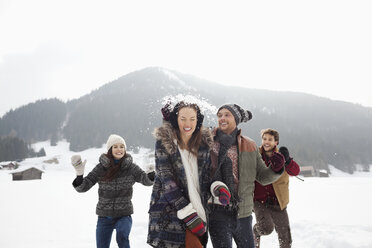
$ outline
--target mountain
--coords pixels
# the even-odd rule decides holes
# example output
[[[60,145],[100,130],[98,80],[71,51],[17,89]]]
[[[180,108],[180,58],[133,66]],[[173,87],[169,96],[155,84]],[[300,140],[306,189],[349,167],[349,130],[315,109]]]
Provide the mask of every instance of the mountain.
[[[8,112],[0,119],[0,136],[7,136],[5,135],[17,136],[27,141],[32,143],[43,140],[50,139],[57,139],[57,136],[61,134],[61,126],[66,116],[66,104],[55,98],[53,99],[49,99],[39,100],[34,103],[29,104]]]
[[[372,109],[363,106],[302,93],[285,92],[226,86],[181,73],[161,68],[152,67],[130,73],[114,81],[110,82],[82,97],[63,104],[55,99],[37,103],[40,105],[37,109],[36,104],[30,104],[5,114],[0,120],[0,135],[5,136],[12,130],[21,138],[29,142],[33,142],[53,137],[57,139],[64,138],[70,142],[70,150],[80,151],[90,147],[101,147],[111,132],[124,136],[128,146],[134,147],[141,146],[154,148],[153,128],[161,125],[162,119],[160,110],[168,98],[179,100],[185,97],[197,101],[206,116],[204,126],[217,126],[216,110],[224,103],[236,103],[253,113],[253,119],[247,123],[239,125],[244,134],[252,138],[260,145],[260,129],[271,127],[280,132],[280,144],[289,148],[291,156],[302,166],[311,165],[319,169],[328,169],[328,164],[334,165],[341,170],[353,173],[356,163],[366,167],[372,162]],[[45,114],[29,114],[34,108]],[[18,125],[25,120],[32,125]],[[50,123],[44,128],[40,122]],[[46,118],[53,115],[53,121]],[[9,124],[10,116],[13,121]]]

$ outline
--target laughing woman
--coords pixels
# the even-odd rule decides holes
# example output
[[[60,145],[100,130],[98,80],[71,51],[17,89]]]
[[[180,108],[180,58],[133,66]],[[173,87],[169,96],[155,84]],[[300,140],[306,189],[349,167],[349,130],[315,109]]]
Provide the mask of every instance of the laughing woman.
[[[72,164],[76,171],[77,176],[73,183],[74,188],[79,192],[86,192],[98,182],[99,186],[98,192],[99,196],[99,200],[96,209],[96,213],[98,216],[96,231],[96,242],[97,248],[109,248],[113,231],[116,230],[116,240],[119,248],[129,248],[129,235],[132,225],[132,221],[131,214],[133,214],[133,206],[131,202],[134,182],[138,182],[150,187],[153,184],[154,172],[146,173],[137,165],[132,162],[132,158],[130,154],[126,152],[126,144],[123,138],[118,135],[109,135],[106,145],[107,147],[107,154],[102,154],[99,159],[100,163],[85,177],[83,177],[85,165],[86,161],[82,162],[79,154],[72,156],[71,160]]]
[[[171,248],[184,247],[205,247],[208,239],[206,230],[207,216],[206,210],[207,200],[209,196],[209,185],[208,174],[210,162],[210,148],[213,142],[211,134],[208,129],[203,128],[202,124],[204,116],[200,113],[199,107],[195,104],[191,104],[183,102],[178,102],[173,109],[170,109],[168,103],[162,110],[164,122],[160,128],[155,129],[154,134],[157,140],[155,147],[155,161],[156,175],[151,198],[149,213],[149,229],[147,243],[154,247]]]

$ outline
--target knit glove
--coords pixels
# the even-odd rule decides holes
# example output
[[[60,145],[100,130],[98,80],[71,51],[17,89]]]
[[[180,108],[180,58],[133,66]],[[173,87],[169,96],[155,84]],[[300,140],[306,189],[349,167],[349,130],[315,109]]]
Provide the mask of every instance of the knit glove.
[[[153,171],[148,173],[147,172],[147,177],[152,181],[154,181],[155,177],[155,172]]]
[[[73,167],[75,168],[76,174],[78,176],[82,176],[84,173],[85,165],[87,161],[88,160],[84,160],[84,162],[82,162],[81,157],[80,155],[73,155],[71,158],[71,162]]]
[[[271,168],[273,171],[278,173],[279,172],[282,170],[285,162],[284,157],[281,153],[277,152],[273,152],[273,154],[269,159],[271,164]]]
[[[154,181],[155,175],[155,165],[153,164],[148,164],[143,167],[145,168],[143,168],[148,177],[151,181]]]
[[[108,158],[105,154],[101,154],[100,159],[99,157],[99,161],[104,168],[108,168],[110,165],[110,158]]]
[[[286,147],[283,146],[279,148],[279,152],[284,156],[285,160],[285,164],[288,165],[292,159],[289,155],[289,152],[287,147]]]
[[[195,212],[183,219],[183,220],[190,231],[198,236],[203,236],[206,232],[206,228],[205,224],[201,218],[200,218],[196,212]]]
[[[219,198],[220,203],[224,206],[228,205],[230,202],[231,195],[229,191],[225,186],[221,185],[217,185],[213,190],[214,195],[218,196]]]

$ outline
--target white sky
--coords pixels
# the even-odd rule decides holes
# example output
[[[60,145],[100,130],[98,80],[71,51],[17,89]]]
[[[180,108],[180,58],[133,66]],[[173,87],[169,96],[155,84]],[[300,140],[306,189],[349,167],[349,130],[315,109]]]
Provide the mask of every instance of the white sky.
[[[168,0],[103,1],[81,0],[0,0],[0,117],[9,110],[39,99],[55,97],[65,100],[77,98],[127,73],[150,66],[158,66],[190,74],[219,83],[266,89],[305,92],[334,99],[347,101],[372,107],[372,94],[367,90],[372,81],[372,1],[344,0],[243,1],[195,0],[184,1]]]

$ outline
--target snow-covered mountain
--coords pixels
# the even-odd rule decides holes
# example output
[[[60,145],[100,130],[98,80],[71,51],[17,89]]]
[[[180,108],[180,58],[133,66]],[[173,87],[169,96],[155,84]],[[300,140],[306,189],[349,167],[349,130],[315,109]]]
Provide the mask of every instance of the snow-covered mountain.
[[[1,198],[0,211],[0,248],[19,248],[23,247],[36,248],[88,248],[95,247],[95,229],[97,218],[95,214],[95,206],[98,199],[96,185],[90,191],[81,194],[76,192],[71,184],[76,175],[70,163],[70,156],[76,153],[68,150],[69,144],[65,141],[60,141],[57,146],[50,146],[50,141],[36,143],[32,145],[37,149],[43,146],[46,152],[45,157],[27,159],[21,163],[20,169],[30,166],[36,166],[43,169],[42,180],[12,181],[8,170],[0,170],[0,194]],[[304,182],[291,177],[290,184],[290,202],[288,209],[291,226],[293,242],[293,247],[310,248],[366,248],[372,247],[372,212],[370,208],[372,202],[371,185],[372,173],[357,172],[352,176],[331,167],[331,176],[327,178],[305,178]],[[131,248],[151,247],[146,244],[148,219],[148,210],[151,188],[136,183],[134,187],[133,202],[134,206],[133,225],[130,237]],[[79,152],[83,159],[87,159],[86,174],[94,167],[100,154],[104,151],[104,147],[89,149]],[[150,162],[152,151],[145,148],[140,148],[137,153],[131,152],[135,162],[141,166]],[[262,238],[262,247],[279,247],[275,231],[271,236]],[[42,162],[58,158],[59,164]],[[117,247],[114,236],[111,247]],[[208,248],[212,247],[209,241]]]
[[[154,142],[152,135],[153,128],[161,124],[162,118],[160,109],[168,99],[179,100],[187,98],[197,102],[202,106],[205,117],[204,126],[216,126],[216,110],[224,103],[236,103],[252,112],[254,118],[246,124],[238,126],[243,129],[243,133],[260,143],[260,129],[271,127],[280,131],[280,145],[287,146],[302,166],[310,165],[316,168],[329,170],[326,164],[333,164],[338,168],[351,173],[357,170],[355,164],[361,164],[367,168],[372,162],[372,109],[353,104],[302,93],[272,91],[238,87],[230,87],[162,68],[152,67],[130,73],[113,81],[86,95],[66,103],[64,109],[60,102],[54,102],[58,111],[44,107],[53,105],[51,101],[45,101],[15,110],[3,116],[0,120],[0,136],[16,134],[30,142],[40,141],[41,137],[52,139],[66,139],[70,144],[70,150],[80,151],[93,147],[100,147],[110,133],[117,133],[123,136],[131,148],[140,147],[153,148]],[[57,119],[58,125],[54,124]]]

